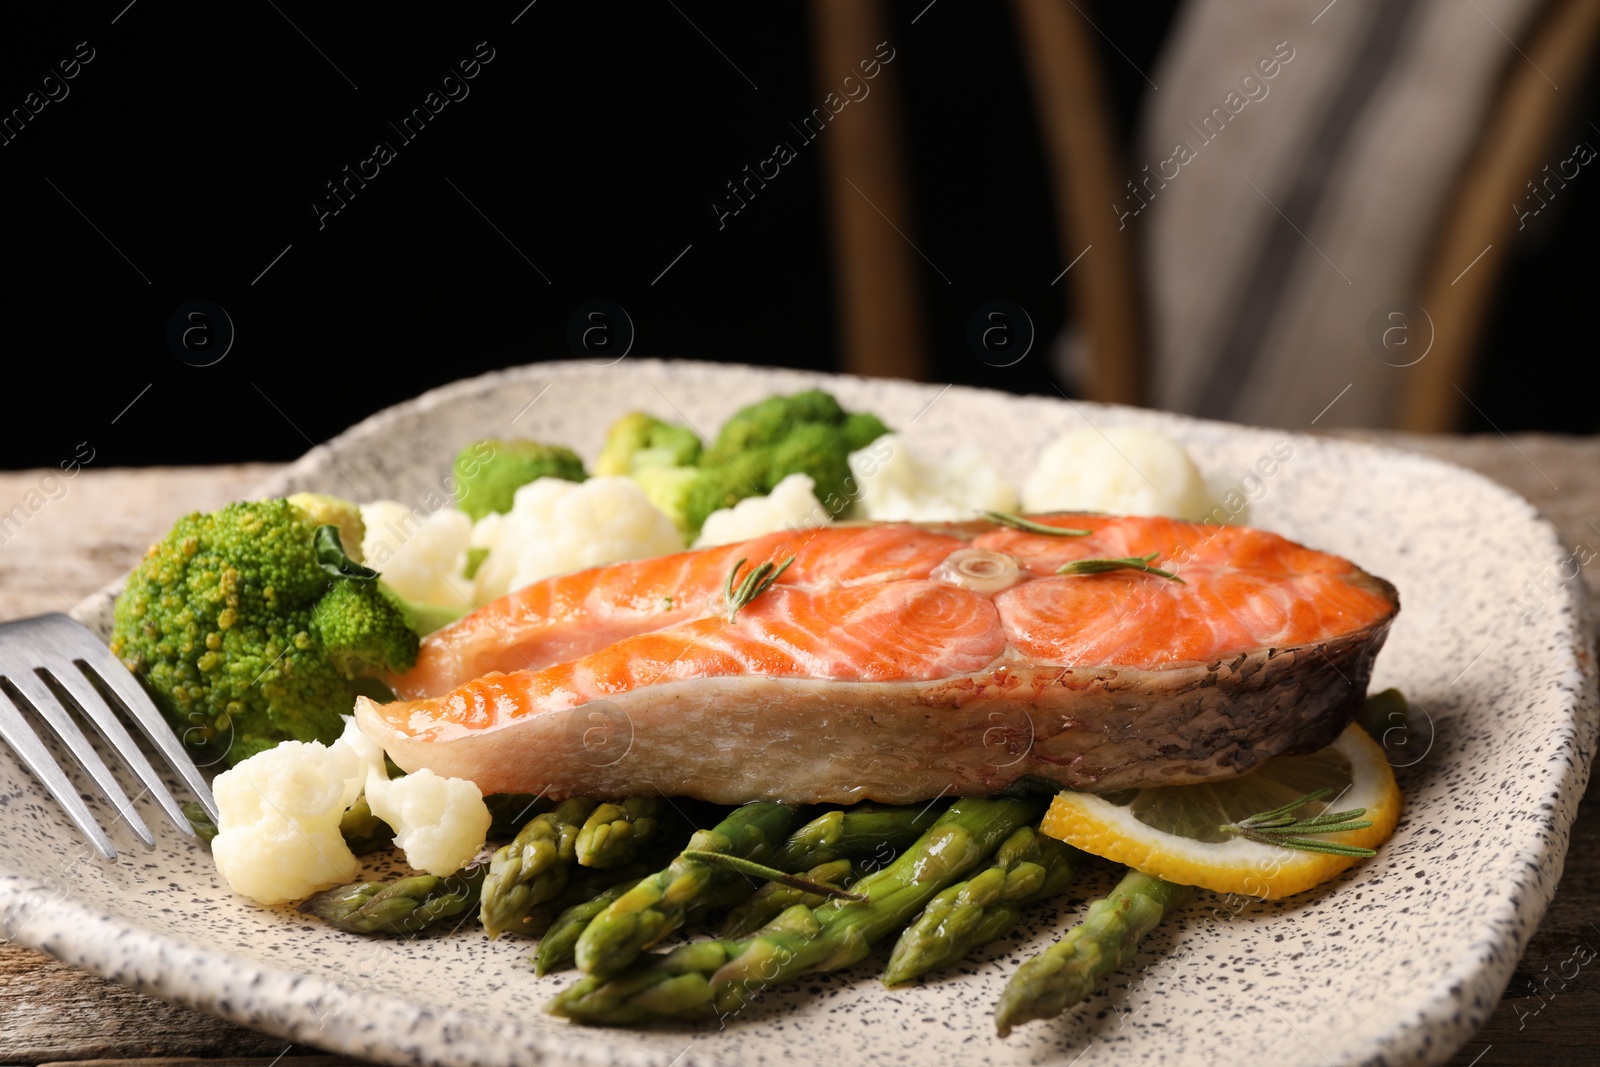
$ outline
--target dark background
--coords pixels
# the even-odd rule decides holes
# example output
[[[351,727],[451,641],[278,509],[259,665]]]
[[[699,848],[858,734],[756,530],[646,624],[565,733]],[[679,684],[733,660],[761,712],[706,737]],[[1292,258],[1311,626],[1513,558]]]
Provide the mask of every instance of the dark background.
[[[9,12],[0,52],[0,113],[7,113],[85,39],[96,56],[0,155],[0,187],[5,195],[4,359],[11,388],[0,468],[56,464],[90,441],[96,466],[287,459],[382,407],[448,381],[506,365],[569,357],[566,324],[576,306],[600,297],[625,307],[637,328],[635,354],[833,369],[835,319],[817,145],[811,145],[720,231],[710,202],[819,101],[805,6],[543,0],[467,6],[441,17],[418,8],[278,0],[224,7],[167,0],[104,3]],[[897,2],[890,35],[906,107],[917,243],[953,283],[922,265],[928,341],[937,378],[1027,392],[1053,391],[1048,352],[1065,316],[1052,206],[1031,102],[1007,6],[963,0]],[[1500,429],[1595,430],[1591,258],[1600,229],[1600,199],[1591,176],[1576,180],[1518,250],[1496,311],[1475,395]],[[1079,3],[1123,54],[1100,42],[1125,144],[1144,92],[1175,3]],[[1028,359],[999,372],[969,354],[963,332],[972,308],[999,296],[1029,309],[1041,337]],[[167,321],[177,307],[197,298],[225,307],[236,333],[228,356],[210,367],[189,366],[167,347]],[[483,40],[495,56],[410,144],[385,125],[407,113]],[[397,157],[320,227],[310,204],[384,139]],[[1592,93],[1571,136],[1600,144]]]

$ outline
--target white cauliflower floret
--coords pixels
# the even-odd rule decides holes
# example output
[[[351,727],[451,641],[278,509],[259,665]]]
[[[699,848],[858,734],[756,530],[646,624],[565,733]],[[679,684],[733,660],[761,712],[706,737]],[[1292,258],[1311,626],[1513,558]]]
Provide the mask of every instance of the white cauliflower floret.
[[[1016,491],[1001,475],[981,450],[973,446],[958,448],[938,461],[926,461],[914,455],[898,434],[886,434],[847,458],[859,491],[857,514],[873,520],[931,521],[966,520],[983,510],[1014,511],[1017,503]]]
[[[219,811],[218,832],[211,849],[219,872],[235,891],[266,905],[303,899],[318,890],[353,880],[360,871],[359,863],[340,834],[340,818],[361,793],[365,766],[350,746],[287,741],[244,760],[215,779],[213,790]]]
[[[461,576],[474,525],[467,514],[452,508],[442,508],[425,517],[398,502],[385,500],[362,505],[360,509],[365,529],[362,545],[363,560],[380,571],[386,584],[404,598],[421,603],[452,607],[471,608],[471,583]]]
[[[826,525],[832,518],[813,492],[816,483],[808,474],[794,473],[783,478],[768,495],[746,498],[730,508],[716,510],[707,517],[694,547],[698,548],[739,542],[782,530],[795,530]]]
[[[365,769],[365,793],[371,812],[395,830],[395,843],[405,854],[407,863],[415,869],[441,876],[452,874],[469,864],[483,846],[492,818],[477,786],[469,780],[442,777],[424,768],[392,782],[388,777],[381,747],[361,732],[353,719],[347,719],[345,732],[338,743],[356,753]]]
[[[445,877],[468,864],[482,847],[492,818],[475,783],[422,770],[390,783],[381,748],[359,731],[353,719],[347,719],[345,733],[331,746],[289,740],[245,760],[217,777],[212,787],[219,811],[218,833],[212,843],[212,855],[220,873],[235,892],[268,905],[304,899],[319,890],[355,880],[362,867],[340,833],[341,817],[365,790],[372,812],[396,830],[395,840],[413,868]]]
[[[1022,504],[1027,513],[1082,510],[1124,515],[1161,516],[1197,520],[1204,518],[1212,504],[1205,480],[1182,445],[1159,430],[1122,425],[1101,430],[1092,427],[1068,433],[1047,446],[1023,487]]]
[[[490,512],[473,524],[469,542],[469,548],[491,551],[499,545],[504,528],[505,515],[495,512]]]
[[[660,555],[682,550],[683,540],[672,520],[651,504],[639,485],[624,477],[594,477],[580,484],[546,476],[517,489],[512,509],[500,519],[488,540],[494,543],[475,576],[474,600],[481,605],[545,577],[605,564]]]
[[[408,864],[415,869],[442,876],[454,873],[470,863],[483,846],[492,819],[478,786],[465,779],[442,777],[424,768],[395,781],[374,782],[369,774],[367,799],[373,813],[395,829],[395,844],[404,852]]]

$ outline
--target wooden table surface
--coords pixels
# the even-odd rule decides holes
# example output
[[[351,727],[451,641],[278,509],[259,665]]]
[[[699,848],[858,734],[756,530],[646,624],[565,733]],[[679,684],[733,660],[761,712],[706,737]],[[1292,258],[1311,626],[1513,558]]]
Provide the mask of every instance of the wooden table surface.
[[[131,568],[147,544],[164,533],[177,513],[210,508],[239,497],[275,468],[266,464],[223,467],[95,470],[87,467],[64,487],[29,498],[30,490],[50,490],[39,472],[0,472],[0,513],[22,500],[43,501],[19,529],[0,528],[0,620],[67,608],[81,597]],[[0,942],[0,1063],[200,1057],[212,1067],[243,1057],[290,1057],[307,1066],[315,1052],[85,974],[23,948]],[[1600,1064],[1600,968],[1586,966],[1570,977],[1573,955],[1584,948],[1592,959],[1600,947],[1600,789],[1591,788],[1582,805],[1559,890],[1489,1023],[1455,1057],[1453,1065]],[[1529,498],[1560,528],[1567,545],[1600,545],[1600,439],[1539,436],[1413,437],[1396,434],[1351,435],[1424,451],[1479,470]],[[1599,564],[1584,571],[1592,608],[1600,601]]]

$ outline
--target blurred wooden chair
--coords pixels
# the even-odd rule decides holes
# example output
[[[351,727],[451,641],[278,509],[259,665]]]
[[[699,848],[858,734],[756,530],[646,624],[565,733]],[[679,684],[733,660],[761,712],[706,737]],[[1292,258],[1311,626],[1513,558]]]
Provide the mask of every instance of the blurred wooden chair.
[[[842,369],[854,374],[927,380],[929,368],[916,278],[917,264],[905,234],[912,229],[898,75],[892,64],[882,66],[872,86],[879,103],[870,107],[847,107],[831,120],[823,145],[824,192],[834,254]],[[814,0],[811,7],[815,45],[815,79],[822,93],[837,93],[844,75],[860,76],[857,63],[874,56],[878,44],[888,38],[885,0]]]
[[[1600,0],[1552,0],[1520,55],[1510,57],[1499,96],[1441,222],[1432,255],[1417,290],[1417,300],[1433,321],[1433,346],[1408,378],[1399,416],[1400,429],[1422,432],[1449,432],[1461,429],[1481,335],[1503,274],[1518,221],[1513,205],[1525,199],[1529,185],[1536,185],[1584,95],[1583,83],[1600,45]]]
[[[1495,105],[1437,227],[1432,251],[1413,291],[1433,322],[1433,347],[1407,378],[1397,415],[1400,429],[1445,433],[1461,426],[1480,339],[1506,267],[1518,220],[1510,206],[1526,196],[1529,177],[1538,177],[1584,96],[1583,83],[1600,46],[1600,0],[1550,0],[1520,52],[1509,59]],[[1119,231],[1107,204],[1116,201],[1121,148],[1113,132],[1092,27],[1069,0],[1012,0],[1012,10],[1036,104],[1055,200],[1063,265],[1090,247],[1094,261],[1066,274],[1066,297],[1089,350],[1089,399],[1137,404],[1145,401],[1139,272],[1131,230]],[[875,87],[886,106],[845,109],[824,146],[824,168],[836,269],[843,369],[858,374],[925,379],[930,376],[920,306],[896,69],[885,65]],[[817,81],[827,92],[887,35],[886,0],[812,0]]]
[[[1013,11],[1038,110],[1057,208],[1062,264],[1092,247],[1092,260],[1066,274],[1068,303],[1087,344],[1090,364],[1089,399],[1134,404],[1142,402],[1140,304],[1132,231],[1119,231],[1109,205],[1117,199],[1116,176],[1122,153],[1113,132],[1096,49],[1087,20],[1065,0],[1013,0]],[[844,109],[833,119],[823,149],[824,179],[837,277],[842,369],[854,374],[928,379],[929,369],[918,291],[900,99],[897,68],[885,64],[874,82],[881,106]],[[812,0],[816,80],[822,92],[836,92],[839,80],[888,37],[886,0]]]

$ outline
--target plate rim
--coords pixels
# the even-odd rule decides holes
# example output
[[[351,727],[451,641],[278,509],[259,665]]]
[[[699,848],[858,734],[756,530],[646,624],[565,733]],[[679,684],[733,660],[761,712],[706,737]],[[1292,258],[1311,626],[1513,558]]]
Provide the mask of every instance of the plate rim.
[[[396,1064],[427,1062],[463,1067],[492,1063],[515,1067],[532,1054],[541,1062],[579,1065],[652,1063],[657,1057],[647,1046],[628,1047],[625,1031],[605,1030],[613,1046],[594,1041],[549,1043],[514,1019],[496,1020],[458,1008],[434,1009],[403,997],[356,988],[161,934],[76,899],[60,896],[38,910],[33,922],[15,920],[29,892],[48,891],[23,875],[0,871],[0,933],[69,964],[256,1029],[344,1053]],[[1600,730],[1600,707],[1587,598],[1563,582],[1558,609],[1559,679],[1573,679],[1563,707],[1568,716],[1552,733],[1548,762],[1566,756],[1539,799],[1551,802],[1533,829],[1533,847],[1518,855],[1518,879],[1504,890],[1488,923],[1511,934],[1513,952],[1500,951],[1486,961],[1466,943],[1449,968],[1406,1002],[1404,1020],[1345,1047],[1352,1063],[1408,1052],[1429,1061],[1443,1061],[1470,1038],[1492,1012],[1555,894]],[[250,499],[279,493],[326,461],[321,450],[382,429],[385,424],[483,390],[486,385],[579,375],[601,368],[584,361],[564,360],[503,368],[436,387],[375,412],[318,445],[251,488]],[[1480,483],[1534,523],[1553,550],[1562,547],[1558,530],[1525,498],[1481,473],[1432,456],[1366,441],[1224,422],[1177,413],[1067,399],[1068,405],[1222,430],[1282,433],[1297,445],[1338,452],[1366,453],[1375,461],[1443,468]],[[817,382],[884,382],[854,375],[703,361],[635,359],[633,371],[663,378],[679,372],[751,374]],[[221,972],[260,988],[279,984],[296,991],[293,999],[270,999],[277,1015],[241,1010],[189,977]],[[460,1030],[486,1021],[499,1033],[514,1025],[522,1044],[501,1043],[507,1058],[469,1051]],[[306,1019],[307,991],[360,1005],[361,1013],[336,1012],[329,1023]],[[54,916],[64,929],[112,926],[117,933],[100,941],[88,936],[64,954],[45,918]],[[413,1033],[424,1018],[438,1037],[422,1052],[403,1053],[392,1035]],[[978,396],[1060,405],[1055,398],[954,385],[945,388]],[[72,611],[80,618],[120,590],[120,579],[87,596]],[[709,1050],[692,1049],[681,1065],[727,1062]],[[934,390],[938,384],[894,380],[896,384]],[[182,955],[188,965],[174,973],[171,955]],[[1519,921],[1518,900],[1536,905]],[[390,1038],[373,1043],[363,1035],[376,1031]],[[1540,872],[1553,867],[1558,872],[1552,881]]]

